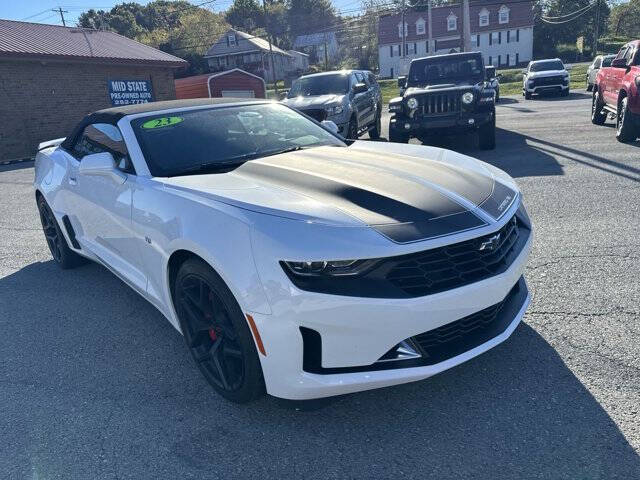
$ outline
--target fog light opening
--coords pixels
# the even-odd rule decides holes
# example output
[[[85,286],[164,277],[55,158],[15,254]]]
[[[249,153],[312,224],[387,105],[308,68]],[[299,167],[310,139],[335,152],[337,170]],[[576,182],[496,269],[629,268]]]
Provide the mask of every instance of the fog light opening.
[[[404,340],[395,346],[381,357],[376,363],[385,362],[395,361],[410,360],[418,358],[422,356],[417,350],[417,349],[410,340]]]

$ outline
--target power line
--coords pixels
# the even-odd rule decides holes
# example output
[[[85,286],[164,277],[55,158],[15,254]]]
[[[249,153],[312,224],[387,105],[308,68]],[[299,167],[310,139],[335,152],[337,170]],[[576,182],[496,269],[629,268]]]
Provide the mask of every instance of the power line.
[[[66,25],[64,17],[64,13],[70,13],[66,10],[62,10],[62,9],[60,6],[56,9],[52,9],[53,12],[59,13],[60,16],[64,27]]]

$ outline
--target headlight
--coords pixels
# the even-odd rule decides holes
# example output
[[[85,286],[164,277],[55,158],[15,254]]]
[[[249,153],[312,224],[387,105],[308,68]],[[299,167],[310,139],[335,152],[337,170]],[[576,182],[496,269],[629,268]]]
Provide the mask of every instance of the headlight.
[[[389,112],[401,112],[402,110],[402,104],[400,103],[390,103],[388,108],[389,110]]]
[[[286,272],[296,276],[307,277],[358,275],[375,263],[375,260],[338,260],[336,261],[284,261],[280,262]]]
[[[343,108],[341,105],[325,108],[327,115],[331,116],[332,115],[338,115],[342,113],[343,112]]]
[[[414,110],[418,108],[418,103],[417,99],[412,97],[413,98],[408,99],[407,101],[407,105],[409,109]]]
[[[474,99],[474,97],[473,93],[469,92],[467,92],[462,95],[462,102],[467,105],[472,103]]]

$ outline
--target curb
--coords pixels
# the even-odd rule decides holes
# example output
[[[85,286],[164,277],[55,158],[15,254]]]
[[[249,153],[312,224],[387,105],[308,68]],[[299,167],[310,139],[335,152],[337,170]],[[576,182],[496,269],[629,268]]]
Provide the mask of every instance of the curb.
[[[0,166],[4,166],[9,165],[26,162],[33,161],[36,159],[32,157],[28,157],[26,158],[9,160],[7,161],[0,161]]]

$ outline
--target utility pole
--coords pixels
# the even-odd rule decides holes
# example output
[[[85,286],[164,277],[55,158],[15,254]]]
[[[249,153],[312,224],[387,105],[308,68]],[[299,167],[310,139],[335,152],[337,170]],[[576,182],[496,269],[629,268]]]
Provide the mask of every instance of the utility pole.
[[[270,63],[273,82],[276,95],[279,94],[275,72],[274,57],[273,58],[272,42],[271,35],[268,30],[268,16],[267,11],[266,0],[263,0],[263,8],[265,16],[265,26],[267,30],[268,41],[269,43],[270,58],[269,63]]]
[[[324,49],[325,71],[328,71],[328,60],[327,41],[327,35],[325,31],[324,36]]]
[[[464,0],[463,3],[463,47],[463,51],[467,52],[471,51],[470,13],[469,4],[469,0]]]
[[[56,8],[58,9],[52,9],[53,12],[58,13],[60,14],[63,25],[64,26],[66,26],[66,24],[63,13],[68,13],[68,11],[64,10],[63,11],[61,7]]]
[[[432,49],[435,49],[435,45],[433,43],[432,20],[432,0],[428,0],[428,43],[429,47],[427,52],[431,55]],[[433,51],[433,55],[437,52]]]
[[[405,0],[402,0],[401,20],[402,26],[401,30],[402,34],[402,58],[405,59],[406,55],[405,56],[406,48],[406,42],[405,21]]]
[[[592,57],[595,57],[597,55],[598,45],[599,34],[600,12],[600,0],[596,0],[595,24],[594,29],[594,41],[592,49]]]

